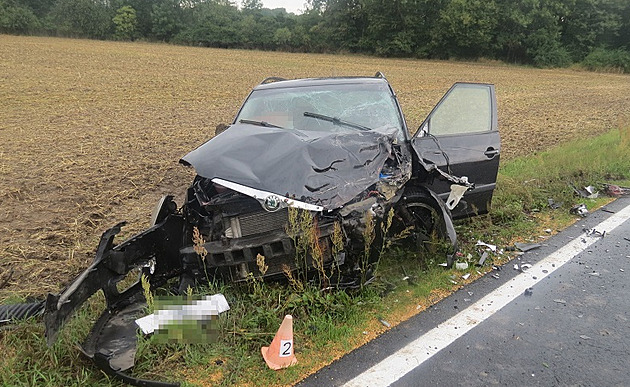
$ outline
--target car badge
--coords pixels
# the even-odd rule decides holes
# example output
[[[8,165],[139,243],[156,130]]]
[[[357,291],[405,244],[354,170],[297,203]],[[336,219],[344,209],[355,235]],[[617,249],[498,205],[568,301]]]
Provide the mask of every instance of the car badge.
[[[274,195],[269,195],[271,196],[267,196],[263,203],[263,207],[266,211],[270,212],[274,212],[280,209],[281,205],[281,200],[278,196]]]

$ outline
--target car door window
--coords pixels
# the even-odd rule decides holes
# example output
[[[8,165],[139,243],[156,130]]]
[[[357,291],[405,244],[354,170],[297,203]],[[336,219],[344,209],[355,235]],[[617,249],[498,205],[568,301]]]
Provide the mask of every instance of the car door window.
[[[492,127],[492,97],[490,88],[486,85],[466,84],[456,84],[445,97],[432,113],[429,118],[427,124],[427,132],[435,136],[474,133],[490,131]]]

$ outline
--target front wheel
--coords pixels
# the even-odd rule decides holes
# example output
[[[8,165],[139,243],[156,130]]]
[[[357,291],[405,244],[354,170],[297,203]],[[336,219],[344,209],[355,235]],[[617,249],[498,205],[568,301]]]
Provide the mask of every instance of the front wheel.
[[[441,213],[436,210],[435,205],[428,203],[430,199],[418,197],[416,198],[408,197],[399,206],[396,213],[402,222],[402,226],[397,227],[403,232],[403,235],[408,234],[404,239],[409,247],[419,251],[431,254],[439,254],[445,252],[448,267],[452,266],[456,247],[453,243],[448,231],[447,223]]]

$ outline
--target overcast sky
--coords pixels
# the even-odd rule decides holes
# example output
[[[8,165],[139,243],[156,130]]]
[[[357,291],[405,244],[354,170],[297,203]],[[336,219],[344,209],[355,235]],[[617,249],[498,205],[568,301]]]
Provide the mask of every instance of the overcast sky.
[[[266,8],[274,9],[275,8],[285,8],[287,12],[292,12],[297,14],[301,13],[300,11],[304,9],[305,0],[262,0],[263,6]]]

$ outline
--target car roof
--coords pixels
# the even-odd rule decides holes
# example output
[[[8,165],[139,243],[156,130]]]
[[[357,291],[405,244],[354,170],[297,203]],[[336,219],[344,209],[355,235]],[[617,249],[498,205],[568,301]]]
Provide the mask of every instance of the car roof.
[[[274,77],[265,79],[262,83],[255,87],[254,90],[300,87],[315,86],[327,85],[344,84],[388,84],[387,80],[381,76],[376,77],[350,76],[344,77],[312,78],[286,80]]]

